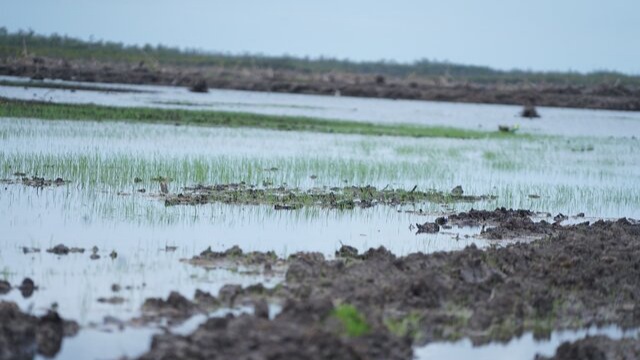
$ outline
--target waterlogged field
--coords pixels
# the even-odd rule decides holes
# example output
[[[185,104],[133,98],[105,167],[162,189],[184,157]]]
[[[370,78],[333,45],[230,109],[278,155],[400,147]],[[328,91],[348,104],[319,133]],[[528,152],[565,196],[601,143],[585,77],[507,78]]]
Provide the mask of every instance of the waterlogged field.
[[[558,124],[564,134],[555,136],[553,129],[495,136],[490,132],[450,138],[348,134],[308,131],[282,131],[248,127],[196,126],[134,121],[56,120],[15,117],[0,118],[0,278],[18,285],[26,276],[35,280],[39,288],[30,298],[13,291],[1,298],[15,301],[26,311],[41,313],[54,305],[63,317],[77,320],[83,328],[78,336],[65,341],[59,358],[137,356],[148,349],[151,334],[162,331],[157,327],[126,327],[123,331],[104,324],[105,316],[125,320],[140,316],[140,307],[147,297],[165,297],[174,289],[191,299],[198,288],[215,294],[225,283],[277,285],[283,280],[281,273],[270,276],[234,269],[204,269],[179,261],[200,253],[209,246],[218,251],[237,245],[245,251],[273,251],[282,258],[299,251],[319,251],[329,258],[344,244],[363,250],[383,245],[397,255],[461,249],[473,243],[480,247],[501,246],[507,242],[478,238],[481,228],[453,228],[434,234],[417,234],[413,226],[445,215],[473,209],[518,208],[539,212],[538,221],[560,213],[572,216],[583,212],[586,220],[640,216],[640,146],[635,115],[598,111],[591,121],[610,121],[612,133],[601,137],[580,129],[573,137],[565,124]],[[198,205],[165,206],[165,197],[183,192],[187,186],[241,183],[260,189],[327,192],[349,186],[429,192],[446,195],[445,200],[350,209],[328,208],[311,204],[292,210],[276,210],[272,204],[254,205],[215,202]],[[288,105],[275,101],[261,110],[307,111],[325,106],[297,100],[295,96]],[[45,187],[24,185],[21,179],[35,176],[53,180],[60,178],[66,182]],[[84,253],[59,256],[45,251],[59,244],[86,249]],[[476,201],[456,201],[449,192],[459,184],[467,195],[484,196]],[[469,105],[437,104],[437,108],[452,114],[468,112]],[[59,99],[82,98],[86,91],[49,90],[38,88],[33,91],[56,91],[65,95]],[[99,95],[114,100],[151,94],[114,92]],[[190,331],[205,319],[198,317],[175,331]],[[421,354],[443,354],[433,347],[416,351]],[[124,298],[117,304],[98,300],[115,296]],[[107,344],[101,347],[86,347],[89,341]],[[538,345],[526,343],[532,357]],[[162,194],[161,184],[166,184],[168,195]],[[631,131],[621,131],[631,120]],[[25,253],[25,247],[42,251]],[[532,126],[549,126],[545,121]],[[122,289],[114,293],[113,283]]]

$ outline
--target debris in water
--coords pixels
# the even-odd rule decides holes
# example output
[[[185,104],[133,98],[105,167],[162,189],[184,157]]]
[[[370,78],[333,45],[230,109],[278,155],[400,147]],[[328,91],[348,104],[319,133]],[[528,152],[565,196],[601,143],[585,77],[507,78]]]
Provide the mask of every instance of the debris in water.
[[[48,253],[52,253],[58,255],[66,255],[70,253],[84,253],[85,249],[83,248],[72,247],[70,248],[66,246],[63,244],[58,244],[52,248],[47,250]]]
[[[503,125],[499,125],[498,128],[500,132],[510,133],[514,133],[519,129],[519,125],[517,124],[513,126]]]
[[[416,226],[418,230],[416,234],[427,233],[438,233],[440,230],[440,226],[434,222],[434,223],[427,222],[423,224],[416,224]]]
[[[462,196],[464,192],[461,186],[459,185],[455,187],[451,190],[451,195],[456,196]]]
[[[169,192],[168,185],[166,181],[161,181],[160,184],[160,190],[162,194],[169,194]]]
[[[525,105],[522,111],[521,112],[521,117],[532,119],[533,118],[539,118],[540,116],[536,109],[534,105]]]
[[[38,287],[35,284],[33,280],[29,278],[24,278],[20,286],[17,288],[20,290],[21,294],[24,298],[29,298]]]
[[[11,287],[10,283],[4,280],[0,280],[0,295],[3,295],[7,293],[11,290],[12,287]]]
[[[207,82],[203,79],[199,79],[190,87],[190,91],[192,92],[199,93],[208,93],[209,88]]]

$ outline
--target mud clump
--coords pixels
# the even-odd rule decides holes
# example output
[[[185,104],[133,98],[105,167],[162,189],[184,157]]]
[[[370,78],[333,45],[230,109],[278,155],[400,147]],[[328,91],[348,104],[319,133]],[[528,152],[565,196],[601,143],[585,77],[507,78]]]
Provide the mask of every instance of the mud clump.
[[[159,298],[151,298],[146,300],[142,308],[146,313],[154,313],[162,317],[179,318],[188,317],[196,312],[196,305],[177,292],[171,292],[166,300]]]
[[[2,295],[6,294],[11,291],[12,288],[10,283],[4,280],[0,280],[0,295]]]
[[[58,244],[52,248],[48,249],[47,250],[48,253],[52,253],[58,255],[67,255],[71,253],[84,253],[85,249],[83,248],[72,247],[68,247],[63,244]]]
[[[20,286],[17,288],[20,290],[21,294],[24,298],[28,298],[31,297],[35,290],[39,289],[38,288],[35,284],[33,280],[29,278],[24,278]]]
[[[536,356],[535,360],[570,360],[577,359],[600,360],[629,359],[636,359],[640,358],[640,340],[636,338],[613,340],[605,336],[591,336],[586,338],[572,343],[568,342],[563,343],[558,347],[554,356],[550,357]]]
[[[224,251],[220,252],[214,251],[209,247],[198,255],[183,261],[193,265],[199,266],[210,269],[220,268],[231,269],[241,269],[248,272],[258,272],[267,270],[271,273],[276,272],[284,273],[284,269],[285,263],[273,251],[265,252],[243,252],[238,246],[234,246]]]
[[[114,305],[118,305],[122,304],[127,300],[122,297],[118,296],[114,296],[110,297],[101,297],[96,300],[100,303]]]
[[[207,82],[203,79],[200,79],[195,82],[191,86],[189,89],[191,92],[198,93],[208,93],[209,89]]]
[[[492,211],[484,210],[476,210],[472,209],[469,211],[451,215],[445,220],[451,225],[470,227],[478,227],[484,225],[496,225],[513,218],[529,218],[535,215],[534,213],[528,210],[518,210],[502,208],[498,208]]]
[[[392,336],[382,328],[376,326],[366,334],[359,336],[348,336],[341,333],[340,324],[332,317],[333,305],[328,298],[306,300],[305,302],[291,301],[285,304],[281,313],[273,320],[268,320],[264,316],[244,315],[210,319],[199,327],[195,332],[187,336],[167,334],[154,336],[150,351],[139,359],[168,359],[187,358],[210,359],[336,359],[409,359],[411,355],[410,341]]]
[[[420,234],[424,233],[431,234],[438,233],[440,230],[440,226],[436,223],[434,222],[432,223],[427,222],[423,224],[416,224],[417,229],[418,229],[416,234]]]
[[[540,116],[535,107],[536,106],[530,105],[526,105],[520,113],[521,117],[526,118],[532,119],[535,118],[539,118]]]
[[[40,177],[34,176],[30,178],[25,176],[18,179],[1,179],[0,183],[11,184],[22,184],[26,186],[34,187],[39,188],[55,186],[61,186],[69,183],[69,181],[64,180],[61,178],[57,178],[53,180]]]
[[[40,253],[41,249],[33,247],[23,247],[22,249],[24,254],[39,253]]]
[[[55,311],[50,311],[45,315],[38,317],[21,312],[18,306],[12,302],[0,301],[0,359],[32,359],[37,354],[47,357],[53,357],[59,352],[64,337],[73,336],[77,333],[79,328],[76,322],[63,320]]]
[[[550,224],[543,220],[539,222],[535,222],[531,219],[527,217],[514,217],[505,220],[495,227],[485,229],[481,235],[486,238],[493,240],[498,240],[530,237],[534,236],[549,235],[553,233],[555,225]]]
[[[18,286],[12,287],[10,283],[4,280],[0,280],[0,296],[8,293],[14,288],[20,291],[21,295],[25,298],[29,298],[33,295],[34,291],[38,289],[33,280],[27,277],[23,279],[22,283]]]

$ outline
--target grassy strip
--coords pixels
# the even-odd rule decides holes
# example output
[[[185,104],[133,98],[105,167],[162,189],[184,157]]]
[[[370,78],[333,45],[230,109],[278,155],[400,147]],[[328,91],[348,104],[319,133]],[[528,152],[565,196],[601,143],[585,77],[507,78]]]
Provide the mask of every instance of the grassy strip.
[[[22,81],[0,80],[0,86],[20,87],[31,88],[40,88],[64,90],[77,91],[75,90],[106,92],[129,93],[148,93],[149,91],[112,87],[78,84],[70,84],[34,81]]]
[[[413,137],[435,137],[469,139],[514,137],[513,134],[498,132],[485,132],[447,127],[436,126],[430,127],[404,124],[386,125],[351,121],[329,120],[296,116],[280,116],[214,111],[201,111],[178,109],[167,109],[101,106],[89,104],[59,104],[46,102],[15,100],[0,97],[0,117],[16,117],[55,120],[114,120],[153,123],[167,123],[179,125],[195,125],[204,126],[245,127],[278,130],[367,135]]]

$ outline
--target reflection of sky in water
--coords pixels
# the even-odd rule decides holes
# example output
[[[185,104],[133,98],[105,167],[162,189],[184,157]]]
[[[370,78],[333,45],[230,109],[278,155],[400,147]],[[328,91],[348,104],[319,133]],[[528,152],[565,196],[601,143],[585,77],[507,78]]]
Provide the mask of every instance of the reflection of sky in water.
[[[545,340],[535,340],[531,333],[527,333],[518,339],[514,339],[505,344],[494,343],[474,348],[469,339],[451,343],[435,343],[416,348],[415,353],[415,359],[420,360],[442,359],[461,360],[465,359],[486,360],[534,359],[536,354],[547,356],[552,356],[559,345],[567,341],[575,341],[587,336],[606,335],[613,339],[629,338],[638,337],[639,330],[632,330],[624,331],[619,328],[612,326],[598,329],[594,327],[589,329],[574,331],[557,331],[552,333],[550,338]]]
[[[457,104],[442,102],[359,98],[222,90],[212,90],[206,94],[194,94],[183,88],[162,86],[116,85],[122,87],[155,91],[151,93],[106,93],[91,91],[78,91],[0,86],[0,96],[71,103],[91,103],[104,105],[199,109],[249,112],[280,115],[294,115],[384,123],[407,123],[425,125],[440,125],[480,130],[495,131],[499,124],[512,125],[519,124],[522,132],[557,135],[584,136],[616,136],[621,137],[640,136],[640,113],[632,112],[551,108],[540,108],[541,118],[533,120],[518,117],[521,108],[517,106],[476,104]],[[20,80],[24,78],[4,77],[0,79]]]

